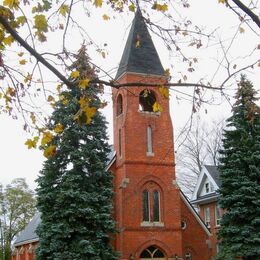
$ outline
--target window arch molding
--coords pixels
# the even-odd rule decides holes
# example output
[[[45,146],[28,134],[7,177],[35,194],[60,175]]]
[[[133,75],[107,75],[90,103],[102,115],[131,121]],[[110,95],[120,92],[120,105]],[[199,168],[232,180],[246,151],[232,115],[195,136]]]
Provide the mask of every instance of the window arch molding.
[[[143,251],[151,246],[155,246],[156,247],[160,250],[165,254],[165,258],[168,259],[172,254],[172,249],[166,244],[159,240],[155,239],[151,239],[151,240],[145,242],[139,246],[134,254],[134,256],[138,259],[140,259],[140,256]]]
[[[140,259],[165,259],[165,253],[159,248],[155,245],[151,245],[151,246],[143,250],[140,255]]]
[[[149,180],[144,183],[141,187],[140,192],[141,203],[140,207],[141,217],[141,226],[159,226],[163,225],[163,211],[164,207],[163,198],[163,190],[157,182],[153,180]]]

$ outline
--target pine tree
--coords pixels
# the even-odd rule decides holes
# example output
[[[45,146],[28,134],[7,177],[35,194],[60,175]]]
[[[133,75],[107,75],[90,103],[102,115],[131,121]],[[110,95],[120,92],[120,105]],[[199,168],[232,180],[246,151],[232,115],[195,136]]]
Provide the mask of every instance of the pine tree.
[[[110,238],[115,231],[115,226],[112,216],[112,198],[113,194],[112,181],[112,174],[105,170],[108,160],[110,149],[106,132],[106,121],[98,109],[102,104],[98,95],[102,92],[102,87],[94,84],[86,85],[87,81],[95,78],[95,70],[90,66],[88,57],[85,52],[85,48],[83,46],[76,58],[77,58],[71,68],[76,74],[80,73],[80,77],[85,83],[78,80],[81,87],[70,88],[60,93],[60,100],[56,105],[49,123],[49,128],[57,133],[52,139],[45,150],[45,154],[48,158],[45,162],[38,180],[38,208],[41,214],[41,223],[37,229],[39,237],[39,247],[37,251],[37,259],[65,260],[100,259],[118,259],[112,248]],[[42,146],[46,143],[43,137]],[[74,75],[75,81],[78,76]]]
[[[233,107],[233,114],[227,121],[227,128],[224,133],[223,144],[223,150],[221,150],[220,167],[220,176],[222,183],[220,191],[221,196],[220,203],[222,207],[226,210],[221,223],[221,228],[219,232],[219,236],[221,240],[220,253],[220,259],[234,259],[239,256],[245,259],[255,259],[260,256],[260,161],[260,109],[256,102],[259,99],[256,97],[257,93],[253,88],[252,84],[243,75],[238,86],[238,90],[235,97],[236,101]]]

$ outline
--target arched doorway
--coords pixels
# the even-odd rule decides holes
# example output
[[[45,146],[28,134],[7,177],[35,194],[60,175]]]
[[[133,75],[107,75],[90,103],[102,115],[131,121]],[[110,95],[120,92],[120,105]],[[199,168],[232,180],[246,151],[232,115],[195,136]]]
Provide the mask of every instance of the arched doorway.
[[[140,260],[166,260],[166,256],[165,255],[158,247],[154,246],[151,246],[142,251],[142,253],[140,255]]]

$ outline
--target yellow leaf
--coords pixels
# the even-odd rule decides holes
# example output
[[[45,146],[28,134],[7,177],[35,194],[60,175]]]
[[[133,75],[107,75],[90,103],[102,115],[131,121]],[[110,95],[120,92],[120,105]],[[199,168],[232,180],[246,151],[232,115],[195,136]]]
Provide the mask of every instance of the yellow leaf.
[[[91,107],[87,106],[84,108],[84,110],[86,117],[86,124],[90,124],[92,120],[92,119],[95,115],[97,110],[95,107]]]
[[[239,31],[240,33],[244,33],[245,31],[245,29],[241,27],[239,27]]]
[[[103,50],[101,53],[101,54],[103,58],[106,58],[106,54]]]
[[[8,87],[6,93],[6,95],[9,95],[13,97],[16,95],[16,89],[14,88]]]
[[[24,79],[24,83],[26,83],[32,80],[32,75],[28,73],[26,77]]]
[[[128,7],[131,12],[135,12],[135,8],[136,8],[134,4],[133,3]]]
[[[20,60],[19,61],[20,66],[21,65],[25,65],[27,61],[24,59]]]
[[[68,99],[65,99],[67,98],[63,95],[60,95],[59,98],[63,105],[67,105],[69,103]]]
[[[59,84],[59,86],[58,84],[56,88],[58,92],[60,92],[62,85]]]
[[[35,15],[34,18],[34,27],[40,32],[47,32],[48,30],[48,26],[47,21],[45,15],[41,14],[39,15]]]
[[[138,48],[140,48],[141,45],[139,40],[137,40],[136,43],[135,47]]]
[[[64,128],[62,124],[59,123],[55,126],[54,131],[54,132],[58,134],[62,133]]]
[[[36,118],[34,113],[32,112],[31,111],[30,117],[32,121],[33,124],[37,123],[36,122]]]
[[[153,112],[162,112],[163,110],[161,106],[158,102],[155,102],[153,105]]]
[[[102,2],[104,1],[100,0],[94,0],[94,5],[97,7],[102,7]]]
[[[48,131],[49,132],[44,132],[43,135],[41,142],[42,147],[43,146],[51,142],[53,138],[53,135]]]
[[[168,5],[164,3],[163,5],[159,4],[156,2],[155,2],[152,8],[158,11],[164,12],[168,10]]]
[[[67,13],[68,15],[69,10],[69,6],[65,4],[62,4],[59,10],[59,13],[65,17],[66,17]]]
[[[25,146],[26,144],[28,149],[35,148],[36,148],[36,145],[38,141],[39,137],[35,137],[32,139],[27,139],[27,142],[26,140],[25,144]]]
[[[159,87],[159,91],[161,94],[163,98],[168,99],[170,94],[169,91],[170,90],[166,87],[164,86],[160,86],[162,87]]]
[[[62,104],[66,106],[67,104],[68,106],[69,100],[67,99],[63,99],[62,102]]]
[[[3,5],[6,6],[7,6],[12,9],[15,8],[13,9],[18,9],[20,2],[19,0],[4,0]]]
[[[49,95],[47,99],[48,103],[49,102],[55,101],[55,98],[53,96]]]
[[[24,16],[20,16],[16,18],[17,23],[20,25],[24,25],[26,22],[26,17]]]
[[[85,108],[83,107],[87,106],[88,103],[86,98],[82,97],[81,96],[78,102],[79,103],[81,108]]]
[[[169,68],[164,71],[164,76],[169,77],[170,77],[170,69]]]
[[[218,0],[218,4],[219,3],[225,4],[226,0]]]
[[[24,52],[19,52],[17,55],[20,57],[22,57],[24,54]]]
[[[80,80],[79,83],[79,87],[82,89],[86,89],[87,88],[89,83],[89,79],[87,78]]]
[[[47,158],[49,158],[55,155],[56,153],[56,146],[55,145],[51,145],[47,147],[44,151],[44,156]]]
[[[78,78],[80,74],[79,71],[75,70],[76,71],[72,71],[70,77],[74,78]]]
[[[14,38],[10,35],[10,36],[4,38],[2,41],[5,45],[12,46],[10,45],[14,42]]]
[[[107,15],[105,14],[102,16],[105,21],[109,20],[111,18]]]

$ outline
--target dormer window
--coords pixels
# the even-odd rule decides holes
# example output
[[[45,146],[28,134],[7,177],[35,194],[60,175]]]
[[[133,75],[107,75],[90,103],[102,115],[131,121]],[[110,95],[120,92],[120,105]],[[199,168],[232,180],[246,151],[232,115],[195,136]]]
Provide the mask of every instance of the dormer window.
[[[139,95],[139,107],[140,111],[154,112],[153,111],[153,106],[156,101],[156,97],[154,91],[147,89],[146,89],[142,91],[141,92]]]
[[[210,192],[210,185],[207,181],[207,183],[205,183],[205,192],[208,193]]]

